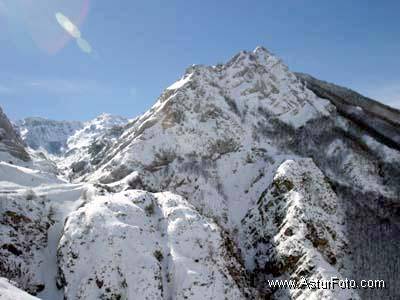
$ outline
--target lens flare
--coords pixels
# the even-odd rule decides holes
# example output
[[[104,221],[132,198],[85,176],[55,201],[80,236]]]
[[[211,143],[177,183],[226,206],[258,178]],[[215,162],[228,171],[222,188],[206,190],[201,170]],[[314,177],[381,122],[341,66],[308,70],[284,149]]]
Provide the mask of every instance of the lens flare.
[[[76,41],[78,46],[83,52],[88,53],[88,54],[92,52],[92,48],[89,43],[85,39],[81,38],[77,38]]]
[[[58,11],[55,15],[57,21],[62,28],[73,37],[79,39],[77,38],[81,38],[81,33],[76,25],[70,21],[70,19],[61,13],[59,12]]]
[[[60,12],[57,12],[55,15],[57,21],[62,28],[71,36],[76,39],[76,42],[79,48],[85,53],[89,54],[92,52],[92,48],[88,41],[83,38],[81,33],[79,29],[70,19]]]
[[[24,51],[29,49],[35,46],[49,54],[55,54],[62,49],[73,39],[82,38],[82,33],[80,31],[82,25],[89,13],[91,0],[42,0],[38,1],[30,0],[0,0],[0,30],[5,26],[10,29],[10,38],[15,45],[20,49]]]

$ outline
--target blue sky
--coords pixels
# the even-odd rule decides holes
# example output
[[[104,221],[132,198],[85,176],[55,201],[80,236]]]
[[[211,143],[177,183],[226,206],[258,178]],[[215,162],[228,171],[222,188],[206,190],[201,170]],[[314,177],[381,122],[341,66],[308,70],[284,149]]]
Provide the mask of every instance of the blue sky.
[[[133,117],[143,112],[151,106],[164,88],[180,78],[186,67],[192,64],[214,64],[225,61],[241,50],[252,50],[258,45],[262,45],[283,59],[291,70],[309,73],[319,78],[349,87],[393,106],[400,107],[400,1],[350,1],[346,0],[326,1],[301,0],[291,1],[182,0],[110,1],[78,0],[0,0],[0,104],[13,120],[28,116],[41,116],[56,119],[70,119],[87,120],[103,112]],[[61,27],[54,16],[60,11],[79,27],[82,35],[90,44],[92,49],[90,54],[83,52]]]

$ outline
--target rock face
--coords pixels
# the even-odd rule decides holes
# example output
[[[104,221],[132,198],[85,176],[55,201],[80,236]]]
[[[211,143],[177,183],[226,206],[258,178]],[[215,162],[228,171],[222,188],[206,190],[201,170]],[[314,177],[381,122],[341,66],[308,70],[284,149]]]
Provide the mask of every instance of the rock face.
[[[205,213],[219,218],[222,223],[231,223],[232,227],[237,226],[251,204],[258,198],[269,178],[259,174],[270,174],[281,161],[282,150],[277,147],[274,138],[278,133],[287,134],[302,126],[309,120],[329,115],[330,110],[334,109],[328,101],[318,98],[303,85],[287,68],[282,62],[263,48],[258,48],[253,52],[241,52],[225,65],[215,67],[197,66],[189,68],[182,79],[167,89],[152,108],[128,127],[98,166],[96,172],[86,175],[86,179],[106,183],[118,181],[129,174],[137,176],[129,181],[132,187],[154,191],[172,190],[188,199],[192,204]]]
[[[351,259],[359,262],[348,268],[353,270],[350,275],[357,280],[380,277],[388,282],[400,275],[396,271],[400,263],[396,256],[398,225],[400,157],[399,152],[389,140],[380,138],[369,129],[343,113],[332,100],[319,98],[278,59],[262,48],[258,48],[253,52],[242,52],[224,65],[212,67],[196,66],[189,68],[182,79],[167,89],[151,109],[127,128],[95,172],[86,176],[87,180],[110,183],[122,180],[126,186],[158,192],[170,190],[187,198],[190,203],[205,214],[216,218],[220,225],[229,230],[236,241],[246,239],[246,234],[241,226],[241,221],[271,183],[276,169],[286,160],[301,157],[310,157],[327,178],[337,194],[339,204],[345,212],[343,230],[350,237],[349,251]],[[365,244],[378,243],[379,251],[366,251],[354,249],[353,231],[349,228],[365,228],[369,229],[363,240]],[[396,267],[373,275],[365,267],[377,260],[379,252],[384,253],[386,263],[392,261]],[[373,242],[369,237],[372,224],[383,223],[388,224],[387,234],[378,236]],[[354,211],[366,212],[374,210],[379,205],[381,212],[370,218],[354,218]],[[363,298],[373,297],[374,291],[362,290]],[[384,293],[394,296],[398,292],[394,289],[388,288]],[[374,118],[386,123],[381,114],[375,113]],[[362,210],[357,210],[360,204],[361,198],[365,199]]]
[[[400,110],[387,106],[374,100],[363,96],[349,89],[345,88],[323,81],[316,79],[309,75],[301,73],[296,73],[296,76],[306,83],[307,87],[311,89],[316,94],[321,97],[328,99],[335,105],[339,113],[345,116],[360,126],[364,128],[375,138],[387,144],[391,147],[400,150]]]
[[[262,47],[251,52],[242,51],[223,66],[191,66],[181,79],[166,89],[151,109],[133,121],[113,120],[106,114],[87,124],[66,141],[66,150],[56,161],[63,174],[78,184],[65,183],[43,171],[14,166],[5,162],[0,163],[0,196],[7,200],[0,229],[5,242],[1,245],[3,270],[17,270],[19,262],[26,268],[29,279],[3,271],[0,275],[12,278],[17,285],[44,299],[380,299],[398,299],[400,232],[400,153],[396,143],[399,133],[396,110],[386,107],[345,89],[292,73],[279,59]],[[337,278],[385,280],[387,289],[365,290],[341,290],[277,289],[268,285],[268,279],[298,279],[303,277],[309,280]],[[23,229],[14,224],[14,213],[27,222]],[[33,202],[21,196],[30,189],[38,196]],[[39,283],[44,285],[44,291],[34,290]],[[32,244],[25,255],[18,252]],[[47,198],[42,204],[40,196]]]
[[[320,167],[331,177],[341,205],[346,212],[346,231],[349,238],[349,242],[353,272],[352,277],[359,279],[381,277],[387,283],[387,288],[383,290],[360,290],[360,295],[365,299],[381,298],[394,299],[400,297],[394,281],[398,279],[400,262],[396,254],[400,248],[399,238],[400,234],[399,220],[400,216],[400,165],[399,161],[400,121],[400,111],[363,96],[351,90],[333,84],[318,80],[308,75],[295,73],[307,86],[317,94],[328,99],[336,106],[343,131],[340,135],[345,134],[352,138],[351,144],[341,144],[337,135],[327,128],[320,130],[308,130],[299,137],[303,140],[303,153],[312,157]],[[341,165],[341,172],[333,176],[331,171]],[[321,155],[316,152],[325,148],[328,155]],[[352,153],[345,149],[350,147],[358,150]]]
[[[43,151],[46,154],[50,154],[51,158],[56,161],[60,172],[71,179],[78,177],[85,172],[90,172],[95,165],[101,160],[101,155],[105,153],[120,135],[123,133],[124,127],[129,121],[125,118],[108,114],[102,114],[94,119],[86,122],[70,121],[58,121],[41,118],[27,118],[17,122],[17,127],[24,141],[31,149]]]
[[[57,121],[37,117],[33,118],[27,118],[16,123],[22,137],[28,146],[35,150],[40,149],[44,150],[51,154],[58,155],[62,153],[66,150],[67,141],[70,136],[83,127],[83,123],[76,121]]]
[[[18,159],[24,161],[29,161],[30,157],[25,148],[24,142],[22,140],[15,130],[13,126],[9,120],[0,107],[0,156],[1,160],[7,160],[10,156]]]
[[[56,249],[66,215],[80,203],[81,186],[68,184],[59,179],[53,174],[38,170],[34,170],[35,164],[30,165],[31,169],[1,161],[0,168],[0,276],[13,281],[16,286],[32,294],[49,299],[56,299],[60,297],[55,292],[55,279],[57,271],[56,260]]]
[[[85,123],[83,128],[70,137],[67,142],[67,151],[60,159],[59,166],[67,172],[68,176],[72,179],[78,177],[82,174],[92,171],[94,167],[103,159],[103,157],[110,149],[123,132],[128,120],[122,117],[106,114],[102,114],[96,118]]]
[[[264,285],[268,279],[288,279],[300,281],[303,276],[313,280],[330,280],[332,276],[342,279],[349,278],[350,273],[348,256],[349,252],[348,243],[345,236],[345,218],[336,196],[323,174],[310,159],[301,159],[297,161],[287,160],[278,168],[272,182],[258,200],[256,207],[249,211],[242,221],[247,238],[244,242],[248,257],[252,259],[249,263],[255,274],[256,285],[266,288],[265,293],[270,295],[276,292],[278,298],[283,297],[299,299],[358,299],[358,295],[350,290],[342,290],[338,287],[334,290],[274,290]]]
[[[40,274],[37,271],[40,264],[46,258],[39,252],[47,246],[47,232],[52,222],[47,214],[44,199],[39,197],[31,190],[28,189],[23,192],[18,194],[12,194],[0,193],[1,206],[0,211],[0,276],[6,277],[16,282],[20,288],[34,295],[42,291],[45,287]]]

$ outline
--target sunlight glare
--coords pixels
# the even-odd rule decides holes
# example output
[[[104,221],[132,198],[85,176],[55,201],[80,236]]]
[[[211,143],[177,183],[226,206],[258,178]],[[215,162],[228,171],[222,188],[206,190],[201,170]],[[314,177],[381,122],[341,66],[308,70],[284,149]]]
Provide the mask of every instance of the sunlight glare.
[[[76,42],[79,48],[85,53],[89,54],[92,52],[92,48],[88,41],[83,38],[79,29],[70,19],[60,12],[57,12],[55,15],[57,21],[62,28],[74,38],[76,39]]]
[[[91,53],[92,49],[92,48],[89,43],[85,39],[81,38],[77,38],[76,41],[78,46],[83,52],[87,53]]]
[[[70,21],[70,19],[66,17],[66,16],[59,12],[58,11],[55,15],[57,21],[62,28],[73,37],[78,39],[79,38],[81,37],[81,33],[76,25]]]

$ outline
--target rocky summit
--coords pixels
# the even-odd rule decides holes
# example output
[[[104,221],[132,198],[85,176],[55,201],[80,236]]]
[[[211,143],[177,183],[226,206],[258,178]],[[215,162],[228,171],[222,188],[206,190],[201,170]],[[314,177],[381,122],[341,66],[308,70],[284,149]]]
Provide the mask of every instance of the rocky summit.
[[[212,66],[196,65],[189,67],[179,80],[164,90],[153,106],[141,116],[129,119],[104,114],[89,122],[63,122],[32,118],[12,124],[0,110],[0,277],[0,294],[3,299],[130,299],[399,299],[400,258],[400,111],[363,96],[351,90],[299,73],[294,73],[277,57],[261,46],[252,51],[242,51],[224,64]],[[267,284],[273,280],[329,280],[333,277],[343,280],[385,280],[385,289],[281,289]]]

